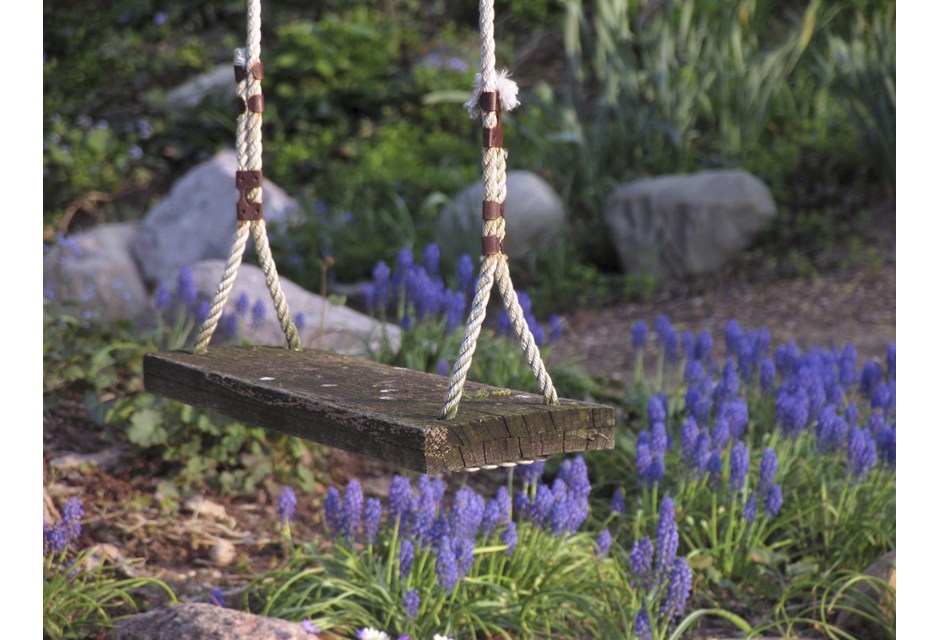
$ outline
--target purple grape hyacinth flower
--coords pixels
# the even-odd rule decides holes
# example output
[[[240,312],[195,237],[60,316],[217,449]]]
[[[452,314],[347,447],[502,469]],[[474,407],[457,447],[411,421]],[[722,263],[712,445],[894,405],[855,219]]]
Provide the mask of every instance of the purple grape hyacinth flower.
[[[730,460],[729,483],[729,489],[733,492],[737,493],[743,489],[749,469],[749,452],[745,442],[739,441],[734,444],[731,453]]]
[[[412,489],[409,480],[399,475],[395,475],[391,482],[389,490],[388,505],[390,517],[401,524],[405,522],[410,509]]]
[[[382,309],[388,303],[390,296],[390,282],[391,270],[387,263],[383,260],[379,260],[373,268],[372,273],[372,301],[375,306]]]
[[[731,438],[731,431],[729,422],[724,416],[719,416],[716,420],[712,428],[711,439],[713,447],[718,451],[722,450]]]
[[[652,640],[652,628],[646,608],[642,608],[636,616],[634,623],[633,632],[637,640]]]
[[[445,592],[449,594],[453,591],[458,581],[458,572],[457,561],[451,541],[449,536],[445,535],[441,537],[437,554],[435,566],[439,585],[444,588]]]
[[[507,545],[506,554],[511,557],[516,547],[518,540],[516,522],[509,522],[506,528],[503,532],[500,538],[501,544]]]
[[[472,258],[467,254],[462,254],[458,260],[456,265],[457,287],[459,292],[463,293],[468,301],[472,299],[474,295],[474,273],[475,269]]]
[[[641,351],[645,348],[648,332],[647,324],[641,319],[635,322],[631,331],[632,345],[635,350]]]
[[[157,310],[164,313],[169,307],[171,303],[171,295],[165,285],[161,283],[157,288],[154,297],[154,305]]]
[[[595,541],[596,547],[595,552],[595,556],[599,559],[607,555],[612,542],[612,537],[610,531],[605,528]]]
[[[776,453],[774,449],[769,447],[764,449],[761,459],[759,470],[759,476],[758,491],[763,493],[769,491],[777,471],[777,467],[778,463]]]
[[[647,535],[643,537],[640,541],[635,541],[630,556],[630,561],[631,569],[638,582],[637,586],[648,584],[651,576],[653,566],[654,554],[653,544]]]
[[[773,391],[776,374],[776,369],[773,358],[765,357],[762,362],[760,372],[760,387],[762,392],[766,394]]]
[[[882,367],[874,360],[869,360],[864,363],[860,378],[859,385],[859,390],[865,398],[870,398],[876,387],[882,380]]]
[[[706,473],[711,450],[711,440],[709,435],[706,431],[702,431],[698,436],[694,451],[692,463],[693,468],[699,477]]]
[[[436,243],[428,243],[423,250],[423,259],[425,268],[428,274],[433,278],[439,276],[440,249]]]
[[[707,464],[708,484],[712,489],[716,489],[720,486],[723,464],[720,451],[716,450],[713,450],[710,455]]]
[[[399,555],[399,563],[400,577],[402,581],[405,581],[410,573],[414,557],[414,546],[410,539],[404,539],[401,543]]]
[[[664,454],[668,448],[669,440],[664,421],[659,421],[653,424],[651,432],[651,450],[656,454]]]
[[[847,458],[849,476],[859,480],[865,479],[877,460],[877,448],[869,430],[858,427],[853,427],[848,435]]]
[[[662,575],[672,564],[676,557],[679,542],[678,531],[675,521],[675,508],[671,498],[664,497],[659,509],[659,522],[655,547],[654,564],[654,569],[657,576]]]
[[[382,510],[380,501],[375,498],[370,498],[366,500],[363,519],[363,534],[364,542],[369,545],[373,544],[376,539],[380,522]]]
[[[757,500],[755,495],[751,494],[746,502],[742,511],[742,516],[747,523],[753,522],[757,514],[758,506]]]
[[[178,272],[177,283],[177,299],[184,304],[187,309],[194,309],[197,292],[192,270],[188,265],[184,265]]]
[[[767,493],[765,500],[765,509],[768,516],[772,518],[776,516],[782,506],[783,500],[781,486],[778,484],[774,484]]]
[[[50,527],[44,526],[44,555],[53,554],[60,554],[66,551],[71,544],[77,541],[81,533],[81,519],[84,515],[83,502],[78,496],[69,499],[63,507],[61,520],[57,521]]]
[[[710,361],[713,344],[712,336],[708,330],[702,330],[696,339],[694,350],[694,357],[704,363]]]
[[[501,525],[509,522],[511,515],[511,501],[506,486],[500,486],[495,497],[488,502],[486,506],[480,528],[484,538],[492,535],[497,529]]]
[[[668,400],[663,392],[653,394],[648,398],[647,405],[647,418],[650,425],[658,423],[664,423],[667,418]]]
[[[697,423],[693,416],[688,416],[684,422],[680,434],[680,445],[683,460],[688,464],[692,461],[699,432]]]
[[[358,533],[362,516],[363,500],[363,495],[361,485],[357,480],[353,479],[348,482],[344,496],[342,515],[342,532],[348,541],[353,541]]]
[[[304,618],[301,623],[301,626],[305,633],[309,635],[317,635],[322,633],[322,629],[308,618]]]
[[[611,511],[614,513],[624,513],[625,509],[625,505],[622,491],[619,487],[615,490],[611,500]]]
[[[210,591],[209,598],[209,602],[217,606],[224,608],[226,607],[223,594],[220,588],[214,588]]]
[[[409,589],[405,595],[404,600],[404,608],[409,619],[413,620],[418,614],[420,603],[420,597],[416,589]]]
[[[521,466],[519,470],[519,476],[523,487],[531,486],[536,484],[540,481],[544,471],[545,463],[543,460],[539,460],[527,465]]]
[[[669,577],[666,595],[659,612],[660,617],[672,620],[680,616],[686,605],[692,589],[692,572],[685,558],[679,557],[673,562]]]
[[[673,363],[678,360],[678,335],[668,319],[665,315],[659,315],[654,321],[654,330],[656,334],[658,342],[663,351],[665,363]]]
[[[278,502],[278,517],[281,522],[285,524],[294,520],[295,511],[297,502],[296,495],[293,489],[288,486],[283,486],[280,492]]]
[[[338,490],[331,486],[328,490],[324,505],[324,511],[326,523],[328,528],[332,533],[337,534],[341,532],[342,522],[342,505]]]
[[[239,296],[236,303],[236,312],[239,318],[245,318],[249,312],[250,306],[250,301],[247,292],[242,292]]]

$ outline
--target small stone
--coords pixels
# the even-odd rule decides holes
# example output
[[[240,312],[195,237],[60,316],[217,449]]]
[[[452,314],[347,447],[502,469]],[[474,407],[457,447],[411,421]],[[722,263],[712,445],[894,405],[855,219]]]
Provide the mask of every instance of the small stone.
[[[267,640],[309,640],[309,636],[300,624],[270,617],[256,615],[207,603],[184,603],[152,610],[148,612],[119,619],[110,636],[112,640],[178,640],[182,638],[225,640],[242,640],[246,638],[263,638]]]
[[[864,574],[872,579],[859,581],[856,586],[846,590],[844,600],[839,604],[843,605],[835,621],[836,626],[845,631],[854,633],[869,640],[887,639],[890,635],[858,614],[857,610],[880,616],[884,621],[893,622],[896,615],[896,551],[891,551],[880,557],[865,570]],[[875,605],[881,610],[874,610]]]
[[[209,552],[210,561],[217,566],[224,567],[229,565],[236,559],[236,549],[233,543],[224,539],[220,539],[212,546]]]
[[[51,468],[63,473],[76,470],[81,470],[86,467],[98,467],[105,468],[110,466],[117,462],[120,456],[120,452],[117,449],[111,448],[99,452],[88,454],[83,454],[71,452],[53,458],[49,463]]]
[[[224,506],[206,499],[200,496],[196,496],[186,500],[183,506],[186,511],[192,513],[198,517],[203,516],[222,521],[230,521],[231,519],[228,515]]]

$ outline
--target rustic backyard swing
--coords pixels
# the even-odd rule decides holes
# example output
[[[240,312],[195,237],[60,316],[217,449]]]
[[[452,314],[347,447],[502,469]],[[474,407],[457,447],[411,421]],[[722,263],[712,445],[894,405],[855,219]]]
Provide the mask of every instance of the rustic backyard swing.
[[[516,107],[516,84],[496,72],[493,0],[480,1],[481,70],[467,108],[482,119],[484,200],[482,204],[483,232],[480,274],[459,353],[447,386],[441,376],[381,364],[328,351],[303,349],[281,288],[263,220],[261,126],[265,100],[260,88],[264,73],[260,57],[261,0],[248,0],[247,47],[235,50],[235,75],[240,107],[236,136],[238,163],[235,238],[220,283],[193,350],[148,354],[144,359],[144,383],[149,391],[270,429],[381,459],[405,468],[428,473],[474,470],[530,463],[553,454],[613,448],[614,410],[609,406],[558,398],[513,288],[505,250],[506,153],[502,145],[501,110]],[[207,350],[235,281],[250,232],[289,348],[222,346]],[[494,281],[543,397],[466,381]],[[428,398],[445,397],[443,409]]]

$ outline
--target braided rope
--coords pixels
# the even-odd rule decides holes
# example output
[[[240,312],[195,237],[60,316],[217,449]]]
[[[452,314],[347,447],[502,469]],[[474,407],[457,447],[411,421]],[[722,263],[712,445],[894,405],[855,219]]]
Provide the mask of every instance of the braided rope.
[[[289,308],[280,285],[278,274],[268,241],[264,219],[251,222],[255,244],[261,267],[265,275],[267,285],[276,309],[278,318],[290,349],[297,350],[301,349],[299,333],[291,318]]]
[[[235,237],[221,280],[207,316],[198,334],[195,350],[197,354],[205,353],[218,324],[234,284],[243,257],[250,231],[255,243],[255,247],[280,324],[290,349],[299,350],[301,346],[299,333],[291,317],[288,305],[280,285],[278,274],[268,240],[266,225],[263,219],[249,221],[238,220]],[[236,82],[237,95],[247,104],[252,96],[263,96],[260,77],[249,71],[260,61],[261,47],[261,0],[248,0],[247,17],[247,47],[235,49],[234,66],[247,70]],[[236,145],[239,171],[262,171],[262,113],[246,109],[238,116],[236,130]],[[250,203],[263,203],[263,191],[260,186],[249,190],[246,196]]]
[[[448,391],[441,414],[441,419],[450,419],[456,415],[486,311],[494,281],[496,282],[514,330],[521,342],[526,358],[548,404],[558,403],[557,395],[526,320],[511,281],[507,255],[501,251],[481,257],[481,271],[464,335],[449,383]],[[500,76],[495,69],[494,0],[480,0],[481,66],[474,93],[466,105],[472,116],[481,113],[482,126],[487,129],[497,128],[499,121],[496,111],[479,111],[476,100],[481,92],[496,92]],[[506,152],[503,148],[490,146],[484,149],[482,164],[484,200],[502,205],[505,201],[507,192]],[[495,219],[483,221],[483,236],[497,236],[500,247],[505,237],[505,220],[501,215]],[[514,89],[507,105],[511,109],[516,103]],[[488,464],[482,468],[496,468]]]
[[[200,329],[194,350],[196,354],[203,354],[207,351],[209,343],[217,327],[222,313],[234,284],[243,256],[249,236],[249,223],[241,222],[236,227],[235,238],[220,282],[210,307],[209,312]]]

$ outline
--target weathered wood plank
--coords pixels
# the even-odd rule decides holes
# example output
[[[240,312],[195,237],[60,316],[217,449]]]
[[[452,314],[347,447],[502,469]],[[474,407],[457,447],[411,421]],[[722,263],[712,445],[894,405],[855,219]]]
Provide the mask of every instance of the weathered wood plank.
[[[371,361],[320,350],[293,351],[276,347],[253,347],[217,347],[200,356],[187,351],[149,354],[144,358],[144,383],[148,391],[199,407],[214,410],[238,420],[381,459],[406,468],[429,473],[454,471],[576,451],[613,448],[614,410],[608,406],[563,399],[556,405],[544,405],[541,396],[468,382],[456,419],[439,420],[449,380],[441,376],[379,364]]]

